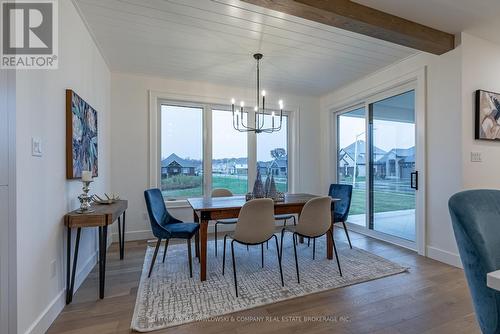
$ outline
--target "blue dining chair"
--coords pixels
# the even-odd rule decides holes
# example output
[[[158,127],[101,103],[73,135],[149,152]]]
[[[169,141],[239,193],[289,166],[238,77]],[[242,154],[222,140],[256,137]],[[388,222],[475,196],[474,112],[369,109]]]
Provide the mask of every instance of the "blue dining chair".
[[[487,273],[500,269],[500,190],[470,190],[457,193],[451,197],[448,204],[455,236],[468,285],[471,293],[477,319],[483,334],[500,334],[500,292],[487,287]]]
[[[340,199],[332,204],[332,220],[333,224],[338,223],[342,223],[350,247],[352,250],[352,246],[346,224],[351,204],[353,185],[342,184],[331,184],[329,190],[329,197]]]
[[[150,189],[145,191],[144,192],[145,200],[148,212],[153,235],[157,238],[157,241],[153,257],[148,274],[148,278],[151,276],[152,270],[155,263],[159,248],[162,240],[165,239],[165,247],[163,257],[163,263],[165,260],[169,240],[173,238],[183,239],[187,240],[190,277],[192,277],[191,239],[199,232],[199,224],[195,223],[185,223],[171,216],[168,212],[165,205],[163,195],[159,189]],[[195,243],[196,252],[198,255],[198,243]]]

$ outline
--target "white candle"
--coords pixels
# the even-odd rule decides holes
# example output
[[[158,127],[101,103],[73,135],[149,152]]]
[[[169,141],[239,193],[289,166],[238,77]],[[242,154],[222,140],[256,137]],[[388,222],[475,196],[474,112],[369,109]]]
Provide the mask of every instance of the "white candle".
[[[92,181],[92,172],[90,171],[82,171],[82,182],[88,182]]]

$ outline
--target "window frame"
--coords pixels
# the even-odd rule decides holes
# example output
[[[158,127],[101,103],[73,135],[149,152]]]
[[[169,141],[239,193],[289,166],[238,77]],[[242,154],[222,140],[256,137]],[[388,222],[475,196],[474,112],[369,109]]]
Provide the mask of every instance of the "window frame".
[[[162,105],[202,108],[202,114],[203,130],[202,138],[203,170],[202,189],[204,198],[210,196],[212,188],[212,110],[218,110],[231,112],[231,105],[222,101],[227,101],[230,99],[198,97],[171,97],[165,97],[165,94],[149,91],[150,110],[149,125],[150,130],[149,167],[149,187],[159,187],[161,182],[161,109]],[[292,192],[295,187],[295,178],[296,172],[294,168],[294,159],[297,149],[297,141],[293,140],[292,134],[298,134],[297,125],[295,122],[295,112],[291,110],[283,110],[283,115],[287,117],[287,127],[288,181],[288,192]],[[256,165],[257,161],[257,138],[255,132],[247,132],[247,156],[248,166]],[[168,208],[179,208],[188,207],[187,198],[177,198],[173,200],[165,200]],[[248,174],[248,191],[251,191],[256,175],[256,169],[249,167]],[[249,119],[253,120],[254,110],[247,110]],[[273,111],[280,112],[276,110],[267,110],[266,113],[270,115]]]

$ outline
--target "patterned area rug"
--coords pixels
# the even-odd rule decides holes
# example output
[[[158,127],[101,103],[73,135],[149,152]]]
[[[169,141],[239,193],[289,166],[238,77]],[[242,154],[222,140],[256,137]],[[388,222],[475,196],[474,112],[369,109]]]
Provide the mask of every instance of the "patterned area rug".
[[[357,248],[350,249],[347,244],[337,242],[343,276],[339,276],[336,260],[326,260],[325,237],[316,240],[316,259],[312,261],[312,246],[307,248],[307,243],[298,245],[298,252],[300,276],[300,284],[297,283],[291,234],[286,234],[285,239],[283,262],[283,271],[285,287],[281,286],[276,250],[274,241],[270,240],[268,250],[264,246],[265,266],[261,268],[261,253],[260,246],[251,246],[248,252],[246,246],[235,244],[235,255],[239,297],[235,297],[230,245],[229,241],[227,247],[225,276],[222,275],[222,240],[218,245],[218,257],[214,257],[214,242],[209,242],[207,264],[207,281],[202,283],[199,279],[199,262],[193,257],[193,278],[189,278],[189,270],[187,258],[187,247],[185,243],[169,246],[166,262],[162,264],[163,244],[161,247],[151,277],[147,277],[148,271],[154,248],[148,247],[146,254],[131,327],[138,332],[146,332],[210,318],[327,290],[346,286],[368,281],[404,272],[408,269],[390,261]]]

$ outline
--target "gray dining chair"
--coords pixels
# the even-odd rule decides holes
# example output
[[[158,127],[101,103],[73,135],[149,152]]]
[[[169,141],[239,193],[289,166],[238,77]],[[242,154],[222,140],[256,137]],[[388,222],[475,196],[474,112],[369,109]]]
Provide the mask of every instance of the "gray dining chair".
[[[223,263],[222,274],[224,275],[225,269],[226,247],[226,242],[228,237],[232,238],[231,245],[231,250],[233,269],[234,281],[236,296],[238,297],[236,266],[234,250],[234,243],[236,242],[245,245],[261,245],[262,268],[264,265],[264,243],[274,237],[275,240],[282,286],[284,286],[283,274],[282,269],[280,251],[277,237],[274,233],[275,228],[274,209],[274,203],[272,199],[255,199],[246,202],[240,210],[234,233],[225,235],[224,240]]]
[[[283,259],[283,240],[286,231],[292,232],[292,241],[294,249],[295,261],[296,266],[297,282],[300,283],[298,259],[296,246],[298,237],[305,237],[313,239],[313,244],[315,244],[315,239],[329,233],[332,241],[340,276],[342,276],[341,268],[332,230],[330,228],[332,227],[331,212],[331,205],[332,199],[329,196],[317,197],[310,200],[305,204],[300,214],[298,224],[295,226],[283,227],[281,234],[281,247],[280,258]],[[315,248],[313,248],[313,252],[315,252]]]
[[[218,225],[220,224],[227,225],[236,224],[237,220],[237,218],[233,218],[229,219],[225,219],[217,220],[215,223],[214,228],[215,250],[215,255],[217,258],[218,243],[217,245]],[[229,190],[224,188],[217,188],[212,190],[212,192],[211,196],[214,197],[232,197],[233,193]]]

